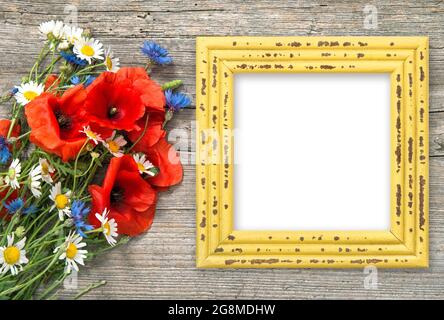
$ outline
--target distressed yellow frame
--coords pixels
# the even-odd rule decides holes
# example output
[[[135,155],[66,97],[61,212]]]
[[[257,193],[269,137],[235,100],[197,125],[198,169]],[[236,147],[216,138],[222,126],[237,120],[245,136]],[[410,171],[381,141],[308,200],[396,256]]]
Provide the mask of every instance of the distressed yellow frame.
[[[198,37],[196,50],[197,126],[196,180],[197,202],[197,267],[255,268],[260,267],[333,268],[354,268],[369,265],[385,268],[428,267],[428,60],[428,37]],[[233,231],[233,139],[230,131],[233,127],[233,74],[242,72],[284,72],[299,73],[322,72],[328,73],[341,72],[391,73],[391,231],[374,231]]]

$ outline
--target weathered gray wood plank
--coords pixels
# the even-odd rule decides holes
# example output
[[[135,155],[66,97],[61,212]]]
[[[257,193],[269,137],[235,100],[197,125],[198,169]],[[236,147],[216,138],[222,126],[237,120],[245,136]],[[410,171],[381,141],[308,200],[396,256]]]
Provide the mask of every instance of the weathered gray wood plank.
[[[137,49],[145,38],[154,38],[168,47],[175,58],[175,66],[155,71],[153,76],[161,82],[174,78],[184,79],[186,90],[194,96],[195,67],[194,38],[201,35],[430,35],[430,107],[431,141],[444,130],[444,103],[444,2],[420,0],[412,1],[371,1],[378,9],[378,30],[363,29],[363,8],[369,1],[338,0],[333,2],[321,1],[273,1],[269,0],[229,1],[113,1],[109,0],[91,1],[0,1],[0,89],[5,90],[18,83],[21,76],[26,73],[39,49],[37,25],[46,19],[65,19],[65,4],[76,5],[79,13],[78,24],[92,29],[97,38],[111,46],[123,64],[143,64],[144,59]],[[182,298],[192,299],[207,298],[444,298],[444,156],[444,151],[435,151],[431,142],[430,195],[430,239],[431,267],[426,270],[379,270],[379,290],[366,290],[363,285],[365,276],[361,270],[199,270],[194,267],[195,238],[195,177],[193,165],[185,165],[185,176],[183,184],[160,196],[156,219],[150,232],[94,261],[81,271],[78,281],[79,288],[103,279],[108,281],[107,285],[85,296],[85,298],[157,298],[161,299]],[[171,122],[170,127],[182,128],[191,136],[194,110],[184,110]],[[73,297],[74,291],[66,290],[61,293],[63,298]],[[193,155],[193,148],[189,145],[184,154]],[[3,105],[0,115],[7,115],[7,110]]]

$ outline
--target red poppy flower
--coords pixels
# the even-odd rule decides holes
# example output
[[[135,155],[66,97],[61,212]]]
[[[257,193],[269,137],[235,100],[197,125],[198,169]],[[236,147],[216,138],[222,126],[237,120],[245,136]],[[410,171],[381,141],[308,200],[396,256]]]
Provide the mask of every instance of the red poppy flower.
[[[44,90],[47,91],[50,87],[52,88],[56,88],[60,82],[60,80],[58,80],[58,76],[54,74],[52,74],[48,76],[46,80]]]
[[[135,122],[145,114],[145,106],[142,101],[140,92],[134,88],[130,80],[118,78],[117,73],[107,72],[103,72],[87,89],[88,94],[84,107],[85,113],[89,120],[101,127],[128,131],[135,130],[140,130],[140,127]]]
[[[151,80],[144,68],[138,67],[123,67],[115,74],[120,81],[129,80],[134,88],[140,93],[141,100],[146,107],[148,112],[164,112],[165,103],[165,97],[160,85],[158,85],[155,81]]]
[[[139,145],[143,145],[146,147],[150,147],[157,143],[161,138],[165,137],[166,133],[162,128],[164,121],[165,117],[165,113],[155,112],[149,114],[147,128],[144,134],[143,130],[145,126],[147,114],[136,123],[143,129],[136,131],[132,131],[128,133],[128,137],[133,143],[137,141]],[[141,137],[139,136],[144,135]]]
[[[172,145],[168,143],[163,136],[157,143],[151,146],[145,143],[137,143],[134,147],[134,151],[145,153],[148,159],[154,166],[158,167],[160,172],[156,176],[147,178],[150,184],[157,187],[170,187],[180,182],[183,177],[183,169],[177,152]]]
[[[7,137],[8,132],[11,124],[11,121],[8,119],[0,119],[0,136]],[[13,128],[11,132],[11,137],[15,137],[19,136],[20,132],[20,125],[16,124]]]
[[[86,93],[81,84],[68,90],[59,98],[50,93],[44,93],[26,105],[25,110],[25,114],[29,125],[31,129],[30,141],[49,153],[53,153],[59,156],[65,162],[75,158],[86,140],[86,135],[80,132],[88,123],[81,113],[81,109],[86,98]]]
[[[138,167],[131,155],[125,155],[119,158],[113,158],[110,162],[102,186],[94,185],[90,185],[89,189],[92,199],[92,210],[89,216],[89,222],[96,227],[100,227],[100,223],[95,216],[95,213],[102,213],[105,208],[110,209],[109,218],[114,218],[118,225],[118,233],[131,236],[135,236],[149,229],[153,221],[157,196],[156,191],[143,179],[139,173]]]
[[[11,123],[12,122],[8,119],[0,119],[0,136],[6,138],[8,134]],[[17,137],[20,135],[20,131],[21,129],[19,124],[15,124],[11,132],[11,133],[10,137]],[[21,144],[20,140],[19,140],[15,142],[15,146],[17,149],[20,148]],[[9,145],[8,148],[11,152],[12,148],[12,145]]]

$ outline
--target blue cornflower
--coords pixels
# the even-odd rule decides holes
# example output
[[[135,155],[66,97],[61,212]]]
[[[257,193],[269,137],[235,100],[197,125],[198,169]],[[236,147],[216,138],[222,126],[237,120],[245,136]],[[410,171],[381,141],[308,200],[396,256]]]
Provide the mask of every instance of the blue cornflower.
[[[85,222],[85,220],[90,211],[90,208],[86,207],[85,203],[79,200],[75,200],[72,202],[71,209],[71,214],[74,225],[78,234],[86,239],[87,235],[83,232],[87,231],[95,229],[90,225]]]
[[[79,58],[75,55],[64,51],[61,51],[60,54],[67,62],[81,66],[85,66],[89,63],[87,61]]]
[[[26,215],[30,215],[34,214],[38,209],[36,205],[32,204],[31,205],[23,210],[23,214]]]
[[[18,87],[13,87],[10,91],[12,95],[15,95],[18,91],[19,90]]]
[[[96,77],[89,75],[86,78],[86,80],[84,84],[85,87],[88,87],[96,78]]]
[[[172,63],[173,59],[169,56],[169,52],[164,48],[157,44],[156,42],[152,41],[144,41],[143,45],[141,48],[142,53],[145,55],[154,62],[160,65],[168,64]]]
[[[84,84],[85,87],[89,86],[96,78],[96,77],[89,75],[85,77]],[[77,85],[83,82],[82,81],[79,76],[72,76],[70,80],[71,84],[76,85]]]
[[[11,153],[10,153],[7,140],[2,136],[0,136],[0,162],[1,164],[5,164],[9,159],[11,157]]]
[[[70,80],[71,84],[76,85],[77,85],[81,82],[79,77],[77,76],[72,76]]]
[[[17,212],[21,209],[22,209],[24,205],[24,201],[20,198],[16,198],[18,199],[13,200],[8,203],[5,203],[4,201],[4,206],[8,211],[8,213],[12,215],[13,214]]]
[[[187,95],[181,92],[174,92],[170,89],[169,89],[164,92],[165,93],[166,103],[169,108],[175,110],[173,111],[178,111],[190,105],[191,103],[191,98]]]

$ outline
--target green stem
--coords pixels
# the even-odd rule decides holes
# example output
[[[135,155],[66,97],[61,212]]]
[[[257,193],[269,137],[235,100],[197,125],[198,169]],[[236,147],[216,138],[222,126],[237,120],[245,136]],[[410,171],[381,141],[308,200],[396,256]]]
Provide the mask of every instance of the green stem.
[[[45,43],[45,44],[41,50],[37,59],[37,60],[31,69],[28,78],[28,80],[31,80],[32,74],[39,69],[38,68],[38,67],[41,61],[48,55],[51,50],[49,49],[48,48],[48,43]]]
[[[83,173],[79,175],[76,175],[77,179],[78,178],[85,176],[93,166],[94,164],[94,160],[93,158],[90,162],[90,164],[88,168]]]
[[[93,69],[96,68],[103,66],[105,66],[105,63],[99,63],[101,64],[92,65],[85,68],[81,69],[77,72],[72,75],[81,75],[90,73],[88,71]]]
[[[148,125],[149,118],[149,114],[147,113],[146,119],[143,131],[142,132],[142,133],[132,145],[127,151],[127,152],[131,151],[136,144],[142,139],[146,132]]]
[[[28,240],[28,243],[32,243],[32,240],[37,236],[38,232],[40,232],[48,223],[49,222],[57,216],[58,215],[51,215],[48,220],[47,220],[38,227],[36,229]],[[60,222],[61,221],[58,221],[53,228],[57,227]]]
[[[15,117],[11,119],[11,121],[7,136],[7,139],[9,139],[11,134],[16,121],[16,118]]]
[[[80,155],[85,147],[89,141],[89,139],[86,139],[82,147],[78,153],[75,160],[74,167],[74,174],[73,183],[72,192],[75,192],[77,176],[77,168],[78,160],[80,156]]]
[[[79,292],[74,298],[75,301],[84,295],[92,290],[104,285],[106,285],[107,282],[104,280],[101,281],[95,284],[92,284],[87,287]]]
[[[48,294],[49,294],[59,286],[65,279],[68,275],[69,274],[64,273],[61,278],[55,281],[54,282],[51,286],[48,287],[38,299],[38,300],[42,300],[45,299]]]
[[[84,232],[85,234],[89,234],[103,232],[103,228],[101,228],[103,227],[87,231]]]
[[[54,59],[54,53],[51,62],[42,73],[38,76],[36,78],[37,81],[45,75],[48,74],[50,74],[54,68],[55,64],[62,58],[60,56]]]
[[[0,296],[6,296],[9,294],[14,292],[25,288],[33,283],[39,279],[44,275],[45,275],[48,270],[57,262],[59,257],[59,253],[56,253],[51,261],[45,269],[36,276],[30,280],[20,285],[8,289],[1,292],[0,291]]]

